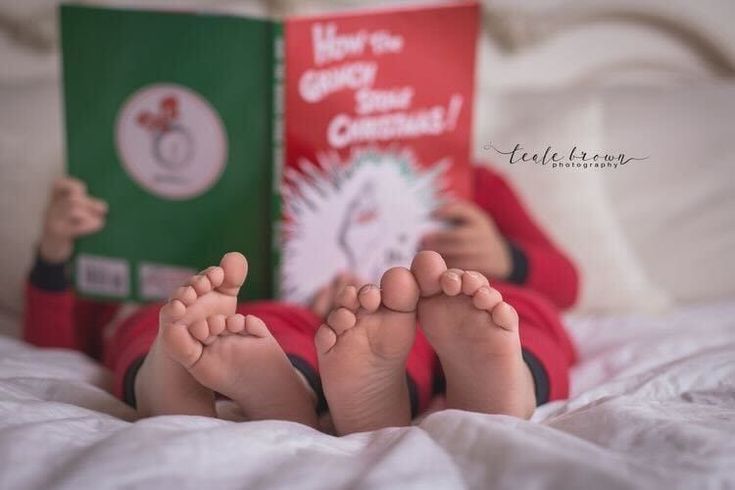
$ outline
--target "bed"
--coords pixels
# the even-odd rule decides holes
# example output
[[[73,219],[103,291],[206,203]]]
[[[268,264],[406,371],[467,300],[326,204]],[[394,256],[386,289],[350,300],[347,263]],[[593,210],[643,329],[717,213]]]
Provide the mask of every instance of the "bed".
[[[648,489],[735,488],[735,260],[735,168],[731,148],[735,133],[732,116],[735,112],[735,33],[730,24],[735,12],[729,0],[688,1],[540,2],[486,1],[483,5],[483,34],[480,45],[476,108],[475,156],[505,174],[549,233],[578,263],[584,284],[579,304],[564,317],[581,356],[572,373],[572,397],[540,407],[531,421],[448,410],[422,417],[412,426],[335,438],[292,423],[270,421],[256,422],[177,416],[137,420],[135,412],[110,394],[110,374],[79,352],[37,349],[18,340],[23,281],[31,258],[47,185],[63,168],[54,0],[0,4],[0,269],[4,273],[0,296],[0,489],[75,488],[457,488]],[[576,145],[649,157],[620,171],[590,172],[509,165],[488,144],[505,148],[519,142],[528,148]],[[246,12],[305,12],[327,8],[323,2],[209,2],[213,8]],[[160,4],[183,6],[186,1],[172,0]],[[340,8],[361,2],[341,1]]]
[[[569,322],[581,351],[582,362],[574,369],[573,395],[569,400],[546,405],[529,421],[450,410],[431,414],[413,426],[335,438],[287,421],[239,422],[188,416],[168,416],[136,421],[134,411],[108,393],[109,374],[79,353],[60,350],[39,350],[7,337],[0,340],[0,488],[227,488],[477,488],[652,489],[733,488],[735,478],[735,301],[683,308],[661,317],[636,314],[576,317]]]

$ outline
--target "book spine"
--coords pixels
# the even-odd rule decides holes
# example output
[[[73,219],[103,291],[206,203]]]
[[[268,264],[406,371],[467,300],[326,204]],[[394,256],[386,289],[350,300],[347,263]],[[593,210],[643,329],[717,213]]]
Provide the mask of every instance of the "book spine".
[[[272,237],[271,246],[272,296],[277,299],[280,295],[281,237],[281,221],[282,217],[281,202],[281,191],[282,175],[285,157],[284,150],[285,127],[284,123],[285,107],[285,52],[283,23],[275,21],[273,25],[273,78],[272,105],[273,109],[272,126],[272,190],[271,207]]]

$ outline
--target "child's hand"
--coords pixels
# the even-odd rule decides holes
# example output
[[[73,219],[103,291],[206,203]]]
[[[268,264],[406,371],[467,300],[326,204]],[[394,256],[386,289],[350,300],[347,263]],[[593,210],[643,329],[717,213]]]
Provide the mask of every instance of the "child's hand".
[[[39,247],[39,254],[43,260],[57,263],[66,261],[72,256],[74,240],[78,237],[96,232],[104,227],[107,210],[107,204],[103,201],[90,197],[87,193],[85,183],[70,177],[64,177],[59,179],[54,183],[46,210],[42,234]]]
[[[337,296],[344,288],[350,285],[359,288],[367,283],[356,276],[348,273],[341,273],[334,278],[331,282],[321,288],[315,295],[310,306],[310,310],[316,314],[320,318],[325,318],[334,308]]]
[[[435,251],[441,254],[450,268],[455,268],[478,271],[489,277],[500,279],[505,279],[510,275],[512,268],[512,259],[507,243],[496,227],[491,218],[480,208],[473,203],[466,201],[454,201],[441,207],[434,213],[434,217],[448,222],[452,226],[447,229],[433,232],[425,236],[422,242],[422,248]]]

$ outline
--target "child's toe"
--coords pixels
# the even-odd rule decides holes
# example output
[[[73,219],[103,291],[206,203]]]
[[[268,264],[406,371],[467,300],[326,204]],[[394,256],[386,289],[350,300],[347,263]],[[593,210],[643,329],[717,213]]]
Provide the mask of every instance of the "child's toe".
[[[413,274],[407,269],[403,267],[394,267],[385,272],[381,279],[381,298],[382,302],[388,309],[399,312],[411,312],[416,310],[416,306],[419,298],[419,288]]]
[[[489,312],[491,312],[496,305],[502,301],[502,297],[496,289],[487,286],[483,286],[478,289],[472,297],[472,301],[475,308]]]
[[[222,334],[226,327],[226,316],[221,314],[220,314],[209,317],[207,321],[210,336],[218,336]]]
[[[245,317],[241,314],[235,314],[227,317],[226,320],[226,328],[230,333],[237,334],[243,331],[245,327]]]
[[[244,282],[247,274],[248,266],[247,261],[243,255],[237,252],[231,252],[224,255],[219,265],[223,271],[223,280],[221,284],[218,288],[222,293],[227,294],[236,295]]]
[[[359,289],[358,296],[358,300],[361,307],[369,313],[373,313],[380,307],[381,301],[381,293],[379,288],[372,284],[368,284]]]
[[[486,277],[478,272],[474,271],[465,271],[462,277],[462,293],[466,295],[471,296],[479,289],[484,286],[488,286],[489,283]]]
[[[268,337],[271,335],[266,325],[259,317],[252,315],[247,315],[245,318],[245,331],[249,334],[261,338]]]
[[[206,275],[214,289],[221,286],[224,280],[224,271],[221,267],[217,266],[211,266],[201,273]]]
[[[167,324],[179,320],[184,316],[186,311],[186,307],[183,302],[177,299],[173,299],[164,305],[161,309],[159,313],[159,320],[161,324]]]
[[[336,300],[336,304],[337,306],[346,308],[350,310],[355,311],[359,308],[360,304],[358,298],[357,290],[353,285],[348,285],[341,290],[338,294]]]
[[[326,324],[322,324],[318,329],[315,335],[314,340],[316,349],[319,354],[324,354],[333,348],[337,340],[337,336],[335,332]]]
[[[190,285],[195,291],[198,296],[201,296],[211,291],[212,289],[212,285],[207,275],[203,274],[199,274],[192,277]]]
[[[442,274],[447,270],[447,266],[441,255],[433,251],[420,251],[413,259],[410,269],[416,280],[420,290],[421,296],[428,297],[440,293],[441,289],[440,279]]]
[[[327,323],[332,330],[338,335],[351,328],[356,324],[357,319],[354,313],[346,308],[341,307],[331,311],[327,318]]]
[[[192,336],[185,325],[179,323],[175,323],[164,329],[162,333],[162,338],[165,350],[170,357],[181,364],[186,367],[191,367],[202,355],[203,345]]]
[[[205,342],[209,338],[210,334],[209,325],[205,319],[201,319],[194,322],[189,326],[189,331],[192,336],[201,342]]]
[[[462,287],[462,276],[464,271],[457,269],[449,269],[442,274],[440,279],[441,289],[444,294],[448,296],[455,296],[461,293]]]
[[[190,306],[195,303],[198,297],[196,292],[193,287],[189,286],[182,286],[177,288],[173,295],[171,299],[176,299],[183,303],[186,306]]]
[[[512,306],[501,300],[492,310],[492,319],[494,323],[503,329],[509,331],[517,331],[519,322],[518,316],[516,310]]]

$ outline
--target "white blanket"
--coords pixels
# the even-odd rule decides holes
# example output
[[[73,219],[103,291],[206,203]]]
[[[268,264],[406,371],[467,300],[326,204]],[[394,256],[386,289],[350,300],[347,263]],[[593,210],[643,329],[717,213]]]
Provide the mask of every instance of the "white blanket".
[[[240,423],[199,417],[169,416],[136,421],[134,412],[105,391],[110,375],[80,354],[68,351],[38,350],[6,337],[0,337],[0,489],[83,488],[321,488],[475,488],[648,489],[735,488],[735,302],[680,309],[673,314],[657,318],[637,316],[570,319],[571,329],[580,346],[581,362],[573,373],[573,399],[543,406],[530,423],[503,416],[490,416],[453,411],[436,412],[410,428],[384,430],[338,438],[325,435],[297,424],[273,421]]]

